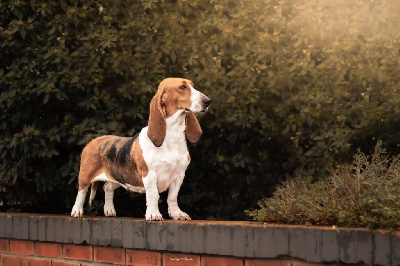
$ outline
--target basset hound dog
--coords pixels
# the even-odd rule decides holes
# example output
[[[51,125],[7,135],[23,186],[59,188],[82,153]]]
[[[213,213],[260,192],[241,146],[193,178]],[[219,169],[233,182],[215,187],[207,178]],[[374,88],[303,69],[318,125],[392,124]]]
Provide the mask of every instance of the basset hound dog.
[[[204,94],[195,89],[192,81],[180,78],[167,78],[161,82],[155,95],[151,100],[148,126],[143,128],[135,137],[102,136],[94,139],[83,149],[78,180],[78,192],[75,203],[72,209],[71,216],[76,217],[82,217],[85,198],[89,187],[91,184],[91,191],[89,199],[89,205],[95,196],[99,181],[105,182],[104,186],[105,196],[104,212],[105,216],[116,216],[113,200],[114,190],[120,186],[130,191],[141,193],[146,193],[146,203],[147,207],[145,216],[146,220],[163,220],[158,207],[159,193],[169,190],[167,199],[169,216],[175,220],[190,220],[189,216],[178,207],[177,197],[190,161],[190,157],[187,146],[186,138],[192,143],[196,143],[202,135],[202,130],[194,113],[207,111],[211,100]]]

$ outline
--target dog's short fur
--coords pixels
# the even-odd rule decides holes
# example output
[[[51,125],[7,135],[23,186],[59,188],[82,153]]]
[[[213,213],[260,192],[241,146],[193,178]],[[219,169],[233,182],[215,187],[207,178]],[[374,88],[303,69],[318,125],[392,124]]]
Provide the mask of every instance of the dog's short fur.
[[[128,190],[146,194],[147,209],[145,214],[146,220],[163,220],[162,216],[159,211],[158,206],[159,193],[168,190],[168,214],[173,219],[191,219],[188,215],[180,210],[177,201],[177,196],[185,174],[186,169],[190,161],[189,153],[187,147],[186,139],[195,144],[200,138],[202,131],[194,113],[207,111],[211,99],[195,89],[192,81],[179,78],[167,78],[160,83],[158,90],[150,104],[150,113],[147,127],[143,128],[135,137],[101,136],[91,141],[82,152],[80,169],[78,194],[71,213],[72,217],[82,217],[84,200],[89,187],[91,184],[90,205],[95,195],[99,180],[105,182],[104,187],[105,194],[104,215],[109,216],[116,216],[113,201],[113,194],[115,189],[121,186]]]

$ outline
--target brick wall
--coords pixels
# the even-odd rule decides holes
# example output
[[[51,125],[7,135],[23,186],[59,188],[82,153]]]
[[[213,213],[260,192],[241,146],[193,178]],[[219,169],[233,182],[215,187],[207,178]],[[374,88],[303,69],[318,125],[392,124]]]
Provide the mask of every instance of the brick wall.
[[[108,247],[85,245],[64,244],[43,242],[24,240],[0,239],[0,265],[5,266],[16,266],[20,265],[35,266],[44,266],[95,265],[109,264],[120,265],[164,265],[169,266],[188,265],[193,266],[197,265],[212,266],[222,265],[241,266],[245,265],[248,266],[271,265],[284,266],[317,265],[310,263],[306,263],[294,260],[287,259],[273,260],[263,260],[212,256],[193,254],[162,252]]]
[[[146,265],[275,265],[288,265],[345,264],[374,265],[400,265],[400,231],[303,226],[274,225],[249,222],[195,221],[177,221],[147,222],[142,219],[97,217],[73,218],[66,216],[0,213],[0,265],[104,265],[109,264]]]

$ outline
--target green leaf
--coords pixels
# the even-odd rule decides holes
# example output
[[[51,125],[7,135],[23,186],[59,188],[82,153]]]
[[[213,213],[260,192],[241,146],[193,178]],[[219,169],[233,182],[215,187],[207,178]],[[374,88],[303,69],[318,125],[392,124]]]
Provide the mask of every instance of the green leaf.
[[[70,83],[72,84],[76,83],[81,79],[77,76],[75,76],[75,77],[71,79]]]
[[[226,103],[229,103],[227,104],[232,103],[234,102],[236,97],[233,95],[231,95],[231,97],[230,95],[226,101]]]
[[[69,180],[67,184],[69,185],[76,180],[76,176],[72,176]]]
[[[170,53],[172,63],[175,63],[177,58],[175,51],[172,50]]]
[[[43,104],[45,104],[49,101],[50,97],[50,94],[46,94],[43,100]]]
[[[21,28],[19,31],[22,39],[25,40],[26,32],[24,28]]]

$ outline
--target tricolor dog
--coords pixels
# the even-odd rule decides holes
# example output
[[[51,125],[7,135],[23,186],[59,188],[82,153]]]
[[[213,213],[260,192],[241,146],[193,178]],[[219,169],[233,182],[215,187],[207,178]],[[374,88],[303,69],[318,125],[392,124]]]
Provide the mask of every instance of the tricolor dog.
[[[211,101],[206,95],[195,89],[192,81],[180,78],[167,78],[161,82],[155,95],[151,100],[148,126],[143,128],[136,137],[121,137],[108,135],[96,138],[89,143],[83,150],[81,158],[78,193],[71,213],[72,217],[82,217],[85,197],[90,185],[91,189],[89,203],[90,205],[96,193],[96,189],[100,181],[105,182],[104,186],[105,196],[104,212],[105,216],[116,216],[113,201],[114,190],[121,186],[127,190],[146,194],[146,201],[147,207],[145,216],[146,220],[163,220],[162,216],[159,211],[158,205],[159,193],[168,190],[168,212],[170,217],[175,220],[190,220],[189,216],[178,207],[177,197],[190,161],[190,157],[187,146],[186,138],[192,143],[196,143],[200,138],[202,131],[194,113],[206,111]]]

